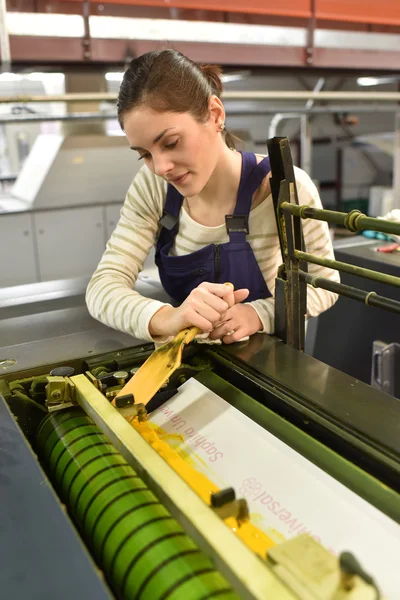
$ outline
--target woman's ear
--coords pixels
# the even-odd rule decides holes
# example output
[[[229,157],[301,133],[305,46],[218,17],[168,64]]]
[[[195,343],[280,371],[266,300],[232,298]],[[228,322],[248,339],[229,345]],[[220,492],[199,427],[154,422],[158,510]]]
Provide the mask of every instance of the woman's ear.
[[[211,95],[209,102],[209,119],[213,125],[215,125],[219,130],[221,127],[221,125],[225,123],[225,110],[222,102],[219,97],[215,95]]]

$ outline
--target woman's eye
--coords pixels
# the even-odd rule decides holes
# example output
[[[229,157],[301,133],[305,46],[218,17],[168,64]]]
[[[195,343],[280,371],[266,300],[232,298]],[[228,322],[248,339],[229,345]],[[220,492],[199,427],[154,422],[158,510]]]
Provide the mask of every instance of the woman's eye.
[[[138,158],[138,162],[139,161],[143,159],[146,159],[150,157],[150,154],[148,153],[146,153],[142,155]]]
[[[173,142],[168,144],[165,144],[165,148],[170,149],[172,149],[176,147],[178,143],[178,140],[177,140]]]

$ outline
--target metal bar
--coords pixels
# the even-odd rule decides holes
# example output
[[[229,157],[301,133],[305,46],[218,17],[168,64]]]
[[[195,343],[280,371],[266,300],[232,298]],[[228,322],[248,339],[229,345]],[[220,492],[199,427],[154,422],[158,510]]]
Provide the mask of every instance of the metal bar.
[[[317,23],[316,16],[316,0],[309,0],[310,4],[310,14],[308,26],[307,31],[307,45],[305,51],[305,61],[308,66],[310,66],[313,64],[315,41],[315,32]]]
[[[400,302],[381,296],[372,291],[368,292],[340,283],[316,276],[300,271],[300,277],[302,280],[316,288],[321,288],[334,293],[345,296],[358,301],[362,302],[368,306],[380,308],[400,315]]]
[[[322,266],[351,274],[382,283],[395,286],[396,287],[400,287],[400,277],[397,277],[376,271],[330,259],[324,258],[305,252],[295,250],[294,254],[298,259]]]
[[[349,213],[345,213],[321,209],[317,209],[302,205],[304,206],[293,205],[285,202],[280,205],[281,210],[290,212],[292,215],[301,217],[303,219],[311,218],[312,219],[345,226],[348,230],[353,232],[367,230],[371,230],[391,234],[400,235],[400,223],[368,217],[356,209]]]
[[[315,93],[319,93],[323,88],[325,84],[326,79],[324,77],[320,77],[317,82],[312,91]],[[306,110],[308,111],[313,107],[314,101],[312,100],[308,100],[305,106]]]
[[[228,114],[233,115],[254,115],[254,111],[259,115],[268,115],[270,114],[282,116],[298,117],[302,114],[330,114],[351,112],[352,113],[396,113],[399,109],[399,105],[385,105],[373,103],[362,105],[346,105],[334,104],[319,106],[315,106],[307,111],[303,106],[293,107],[285,107],[281,105],[277,106],[262,103],[262,100],[259,105],[255,104],[253,109],[246,109],[240,110],[234,105],[230,105],[230,100],[226,101],[224,96],[225,108]],[[275,137],[278,133],[273,131],[271,137]],[[294,114],[293,110],[297,111]]]
[[[298,197],[293,165],[288,138],[275,137],[267,141],[272,176],[270,182],[273,199],[280,245],[284,264],[278,273],[280,303],[284,298],[284,307],[275,303],[275,332],[280,335],[285,342],[299,350],[304,350],[306,299],[306,288],[303,282],[300,282],[298,274],[303,265],[297,259],[294,252],[296,248],[303,249],[303,238],[300,218],[280,212],[280,205],[288,201],[298,204]]]
[[[400,112],[396,112],[395,117],[395,128],[394,151],[393,176],[393,208],[400,209]]]
[[[11,56],[9,35],[6,21],[7,13],[6,0],[0,0],[0,42],[1,64],[1,70],[2,72],[10,70],[11,60]]]
[[[253,111],[230,109],[229,104],[225,106],[227,116],[241,116],[254,115],[255,111],[258,115],[267,115],[272,114],[276,115],[279,110],[282,115],[294,116],[298,117],[302,114],[315,114],[343,112],[355,112],[369,113],[373,114],[377,112],[396,112],[399,106],[375,106],[367,107],[359,106],[353,109],[347,106],[337,106],[315,107],[306,112],[304,108],[299,108],[299,113],[294,113],[290,112],[285,113],[285,109],[281,107],[276,107],[256,108]],[[13,115],[0,115],[0,123],[35,122],[69,121],[78,120],[111,120],[116,119],[116,112],[112,113],[94,112],[82,112],[82,113],[56,114],[51,115],[39,113],[35,114]],[[274,130],[270,128],[268,137],[275,137]]]
[[[292,113],[292,109],[288,109],[286,114],[284,108],[271,106],[272,107],[259,108],[255,107],[253,111],[230,109],[229,104],[226,104],[225,108],[227,116],[241,116],[254,115],[255,111],[259,115],[276,115],[279,111],[281,116],[296,116],[297,118],[302,114],[321,114],[341,112],[366,113],[374,114],[378,112],[389,113],[398,111],[398,105],[394,106],[358,106],[354,108],[339,105],[322,107],[315,107],[307,111],[303,108],[299,107],[299,113]],[[94,112],[81,112],[83,113],[53,114],[49,115],[40,113],[36,114],[12,115],[0,115],[0,123],[35,122],[42,122],[84,120],[111,120],[116,119],[116,112],[112,113]],[[275,137],[274,129],[270,129],[268,137]]]
[[[283,231],[285,238],[286,249],[284,258],[287,277],[287,320],[288,326],[287,343],[298,350],[304,351],[304,311],[302,315],[302,305],[300,291],[299,268],[299,262],[296,257],[295,252],[297,247],[301,246],[301,221],[298,217],[294,217],[287,212],[283,213],[285,221]],[[289,181],[289,188],[290,200],[294,202],[295,192],[295,181]]]
[[[82,7],[82,13],[84,25],[84,35],[82,39],[83,57],[84,61],[91,60],[91,42],[90,23],[89,19],[90,15],[90,0],[83,0]]]
[[[400,102],[400,92],[339,92],[323,91],[319,92],[307,91],[226,91],[223,95],[223,100],[297,100],[302,101],[313,100],[314,102],[331,100],[336,101],[340,100],[370,102],[370,101],[389,102]],[[104,101],[115,102],[117,99],[117,94],[104,92],[102,93],[75,93],[55,95],[37,95],[33,96],[29,95],[4,96],[0,97],[0,103],[45,102],[85,102]]]
[[[309,100],[318,101],[336,100],[355,101],[374,101],[385,102],[389,101],[400,102],[400,92],[357,92],[335,91],[319,91],[319,92],[299,90],[300,91],[228,91],[223,94],[224,99],[238,99],[269,100],[273,99],[284,100],[298,100],[305,101]]]
[[[95,101],[116,102],[118,96],[114,93],[101,92],[103,93],[74,93],[54,95],[37,95],[33,96],[29,95],[4,96],[0,97],[0,104],[9,103],[35,103],[58,102],[93,102]]]
[[[302,114],[300,118],[300,123],[301,125],[300,130],[301,168],[311,176],[312,160],[312,146],[311,129],[311,125],[310,120],[308,114]]]
[[[280,111],[274,115],[270,122],[268,134],[268,138],[273,138],[277,136],[278,126],[282,120],[290,119],[294,118],[298,118],[302,115],[297,112],[291,112],[283,113]]]
[[[43,115],[39,114],[19,116],[0,116],[0,123],[37,122],[67,121],[80,121],[103,120],[115,120],[117,117],[116,113],[105,113],[86,112],[82,113],[70,113],[62,115]]]

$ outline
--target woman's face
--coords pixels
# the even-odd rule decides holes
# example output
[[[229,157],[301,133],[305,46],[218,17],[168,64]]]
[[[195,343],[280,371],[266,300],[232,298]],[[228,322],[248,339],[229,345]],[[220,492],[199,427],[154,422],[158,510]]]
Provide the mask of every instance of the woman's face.
[[[222,138],[220,125],[224,120],[218,110],[211,110],[208,120],[203,123],[198,122],[190,113],[158,112],[145,106],[127,113],[124,120],[124,128],[130,147],[138,153],[139,159],[144,161],[151,171],[176,187],[184,197],[191,197],[200,193],[214,172],[221,150],[226,145]]]

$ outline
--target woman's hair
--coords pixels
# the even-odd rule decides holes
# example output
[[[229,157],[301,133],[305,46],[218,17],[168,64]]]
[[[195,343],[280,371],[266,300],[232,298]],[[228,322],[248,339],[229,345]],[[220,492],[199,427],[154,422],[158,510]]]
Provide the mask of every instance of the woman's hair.
[[[123,130],[123,122],[127,113],[142,106],[149,107],[159,112],[168,111],[179,113],[189,112],[198,122],[204,122],[208,116],[210,95],[221,96],[223,88],[221,78],[222,70],[216,65],[199,66],[176,50],[168,49],[166,50],[149,52],[132,60],[124,75],[120,88],[117,103],[118,120]],[[234,149],[234,136],[224,130],[226,144]]]

